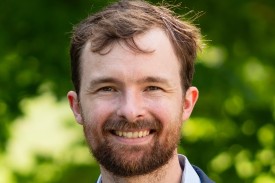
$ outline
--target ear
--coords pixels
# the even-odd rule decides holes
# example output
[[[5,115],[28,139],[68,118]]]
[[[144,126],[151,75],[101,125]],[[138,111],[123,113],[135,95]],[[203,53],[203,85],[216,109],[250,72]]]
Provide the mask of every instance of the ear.
[[[79,102],[78,97],[76,93],[77,92],[71,91],[69,91],[67,95],[68,100],[70,105],[70,107],[73,113],[76,120],[79,124],[83,124],[83,121],[81,113],[81,108]]]
[[[192,112],[198,98],[199,94],[199,92],[197,88],[195,87],[189,87],[185,94],[184,99],[183,110],[182,119],[183,121],[187,120],[190,116]]]

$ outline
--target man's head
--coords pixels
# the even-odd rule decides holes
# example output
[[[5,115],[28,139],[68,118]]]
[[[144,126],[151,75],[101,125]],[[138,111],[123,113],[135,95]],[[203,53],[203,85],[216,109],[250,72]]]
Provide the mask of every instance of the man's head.
[[[100,164],[102,169],[111,172],[115,175],[127,177],[147,174],[156,170],[168,163],[170,159],[176,155],[176,150],[180,137],[182,122],[189,118],[198,96],[197,88],[191,86],[193,71],[193,63],[195,58],[199,35],[197,29],[190,25],[177,19],[167,9],[153,6],[143,1],[121,1],[85,20],[76,27],[73,37],[71,51],[73,76],[76,92],[72,91],[68,92],[68,98],[76,119],[83,126],[86,139],[93,154]]]
[[[109,50],[114,42],[121,41],[125,42],[128,47],[134,51],[139,52],[145,52],[147,51],[138,47],[133,39],[136,35],[141,34],[155,27],[162,29],[167,34],[181,65],[180,75],[181,73],[182,86],[184,90],[191,86],[194,72],[194,62],[200,43],[200,34],[198,29],[194,26],[185,21],[181,21],[179,17],[175,16],[173,12],[164,7],[160,7],[149,4],[143,1],[123,0],[108,7],[104,10],[87,18],[75,27],[72,37],[70,53],[71,57],[72,79],[76,92],[79,94],[81,82],[81,72],[82,68],[81,63],[81,55],[84,47],[87,42],[91,42],[91,51],[102,54],[106,54]]]

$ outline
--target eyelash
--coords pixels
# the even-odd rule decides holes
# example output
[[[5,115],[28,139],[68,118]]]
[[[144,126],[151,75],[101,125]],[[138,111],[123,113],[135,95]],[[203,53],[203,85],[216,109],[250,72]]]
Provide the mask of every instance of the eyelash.
[[[154,86],[149,86],[144,90],[147,91],[151,91],[162,90],[160,87]]]
[[[112,87],[103,87],[99,89],[98,90],[98,91],[107,92],[115,92],[116,90]]]
[[[117,90],[112,87],[108,86],[100,88],[96,91],[101,92],[116,92]],[[156,91],[161,90],[163,89],[157,86],[149,86],[147,87],[146,87],[144,91]]]

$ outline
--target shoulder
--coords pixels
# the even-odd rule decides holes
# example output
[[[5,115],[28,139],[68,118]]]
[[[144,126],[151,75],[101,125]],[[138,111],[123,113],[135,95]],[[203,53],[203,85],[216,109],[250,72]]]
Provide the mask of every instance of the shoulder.
[[[211,180],[199,167],[192,165],[192,166],[198,175],[201,181],[201,183],[213,183],[215,182]]]

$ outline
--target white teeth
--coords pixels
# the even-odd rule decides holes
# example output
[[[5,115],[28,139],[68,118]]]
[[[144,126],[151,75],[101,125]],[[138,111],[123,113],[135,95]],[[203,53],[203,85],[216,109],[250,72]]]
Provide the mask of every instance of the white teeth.
[[[150,132],[147,130],[145,131],[139,131],[133,132],[129,132],[115,131],[115,134],[118,136],[128,138],[141,138],[149,135]]]
[[[132,137],[135,138],[137,138],[139,133],[140,132],[134,132]]]
[[[119,131],[118,134],[120,136],[122,136],[123,132]]]
[[[145,136],[149,135],[149,131],[144,131],[143,134],[143,136]]]

